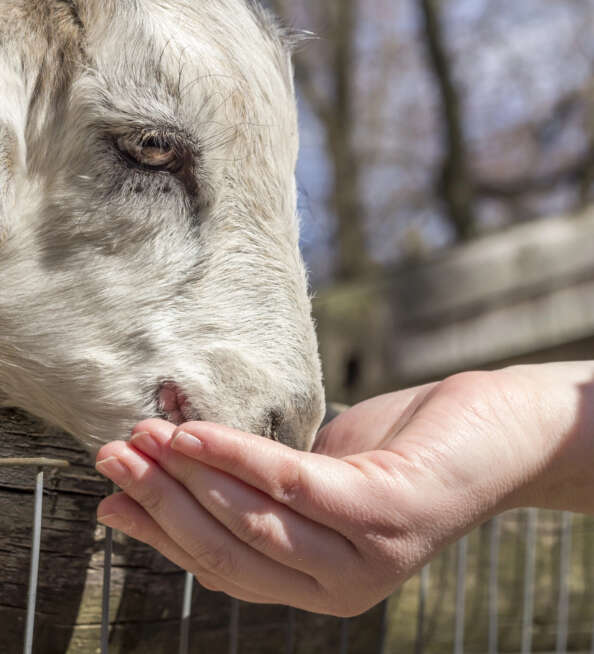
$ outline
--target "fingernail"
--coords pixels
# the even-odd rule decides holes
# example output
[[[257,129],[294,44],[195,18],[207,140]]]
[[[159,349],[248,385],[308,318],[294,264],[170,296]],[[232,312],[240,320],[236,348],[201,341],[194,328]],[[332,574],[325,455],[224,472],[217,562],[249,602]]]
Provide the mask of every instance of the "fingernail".
[[[100,473],[106,476],[122,488],[123,488],[131,481],[131,473],[128,467],[117,458],[115,456],[111,456],[96,463],[96,469],[98,469]]]
[[[197,452],[201,450],[203,444],[201,440],[195,436],[182,431],[179,431],[171,443],[171,448],[175,450],[184,451]]]
[[[149,432],[140,432],[133,435],[130,440],[130,443],[152,458],[157,459],[160,454],[160,445]]]
[[[98,522],[112,528],[114,528],[124,532],[130,531],[133,525],[132,521],[118,514],[105,514],[107,515],[97,517]]]

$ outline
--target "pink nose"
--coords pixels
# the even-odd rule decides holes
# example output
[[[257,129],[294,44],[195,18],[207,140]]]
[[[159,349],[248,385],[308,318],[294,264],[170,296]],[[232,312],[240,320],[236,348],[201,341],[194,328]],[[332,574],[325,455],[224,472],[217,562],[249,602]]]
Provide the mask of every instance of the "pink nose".
[[[312,433],[319,423],[320,403],[315,387],[311,394],[281,396],[279,403],[253,407],[242,416],[241,411],[231,426],[278,441],[296,449],[308,449],[311,445]],[[213,416],[204,407],[200,407],[198,397],[194,406],[188,395],[177,382],[169,380],[158,384],[155,398],[159,415],[177,425],[192,421],[213,420]]]
[[[160,411],[165,414],[170,422],[179,425],[192,419],[192,407],[186,396],[178,385],[173,382],[166,382],[161,385],[158,394],[158,403]]]

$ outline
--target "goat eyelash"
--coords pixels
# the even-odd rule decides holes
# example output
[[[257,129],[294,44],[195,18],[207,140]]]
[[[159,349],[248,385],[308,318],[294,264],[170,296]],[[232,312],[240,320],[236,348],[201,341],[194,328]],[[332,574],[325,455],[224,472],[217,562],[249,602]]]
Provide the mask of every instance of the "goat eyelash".
[[[176,145],[155,137],[130,138],[125,135],[114,139],[114,145],[121,157],[131,166],[148,172],[161,172],[176,173],[180,171],[184,164],[185,156]]]
[[[199,162],[201,158],[198,146],[191,138],[176,130],[153,128],[116,128],[104,130],[104,142],[118,162],[129,171],[147,177],[153,177],[167,175],[174,177],[180,182],[193,202],[200,202],[200,189],[196,176],[199,171]],[[162,155],[171,152],[171,160],[166,159],[159,165],[150,165],[137,155],[141,148],[154,148],[160,151]]]

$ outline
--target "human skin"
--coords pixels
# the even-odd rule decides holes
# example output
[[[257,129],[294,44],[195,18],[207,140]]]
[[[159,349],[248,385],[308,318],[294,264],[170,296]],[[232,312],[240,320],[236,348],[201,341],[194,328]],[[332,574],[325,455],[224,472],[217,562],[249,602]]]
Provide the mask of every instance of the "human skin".
[[[96,467],[123,490],[100,502],[98,520],[154,547],[175,563],[194,574],[202,585],[250,602],[280,603],[311,611],[347,617],[359,614],[383,599],[443,548],[480,523],[505,510],[528,506],[594,513],[594,361],[514,367],[492,372],[462,373],[440,382],[374,398],[343,413],[319,433],[314,453],[299,452],[275,442],[208,423],[187,423],[179,427],[153,418],[135,426],[130,442],[115,441],[100,448]]]

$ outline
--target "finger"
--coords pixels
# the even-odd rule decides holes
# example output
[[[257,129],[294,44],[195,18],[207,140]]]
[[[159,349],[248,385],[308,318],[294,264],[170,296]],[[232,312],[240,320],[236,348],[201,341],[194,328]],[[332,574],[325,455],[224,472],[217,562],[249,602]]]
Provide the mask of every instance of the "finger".
[[[288,507],[273,500],[267,495],[224,472],[197,462],[169,448],[170,439],[162,433],[141,432],[132,437],[130,444],[154,460],[191,492],[204,508],[241,540],[260,552],[284,565],[315,576],[318,580],[326,577],[339,567],[343,569],[360,563],[357,549],[344,536],[325,526],[305,518]]]
[[[150,418],[137,423],[132,430],[132,436],[137,433],[144,432],[149,432],[158,434],[164,438],[170,438],[176,429],[176,425],[163,419],[154,418]]]
[[[288,568],[254,550],[240,540],[210,515],[183,486],[171,477],[156,463],[140,453],[130,443],[114,442],[106,445],[99,451],[97,469],[111,479],[144,508],[167,534],[195,560],[197,565],[227,582],[231,582],[243,589],[294,603],[316,595],[320,592],[320,586],[314,578],[299,571]]]
[[[117,493],[104,499],[99,505],[97,512],[99,522],[113,528],[117,529],[125,534],[154,548],[179,567],[192,573],[203,586],[211,590],[224,592],[238,599],[255,603],[271,603],[273,600],[256,593],[249,593],[232,583],[217,579],[206,570],[199,567],[189,554],[175,543],[140,505],[124,493]]]
[[[331,458],[322,455],[295,451],[279,443],[210,423],[192,422],[180,426],[175,432],[170,447],[184,455],[223,471],[266,494],[276,501],[287,506],[311,520],[325,525],[344,534],[349,531],[352,521],[352,499],[364,491],[367,479],[361,471],[349,461]]]

